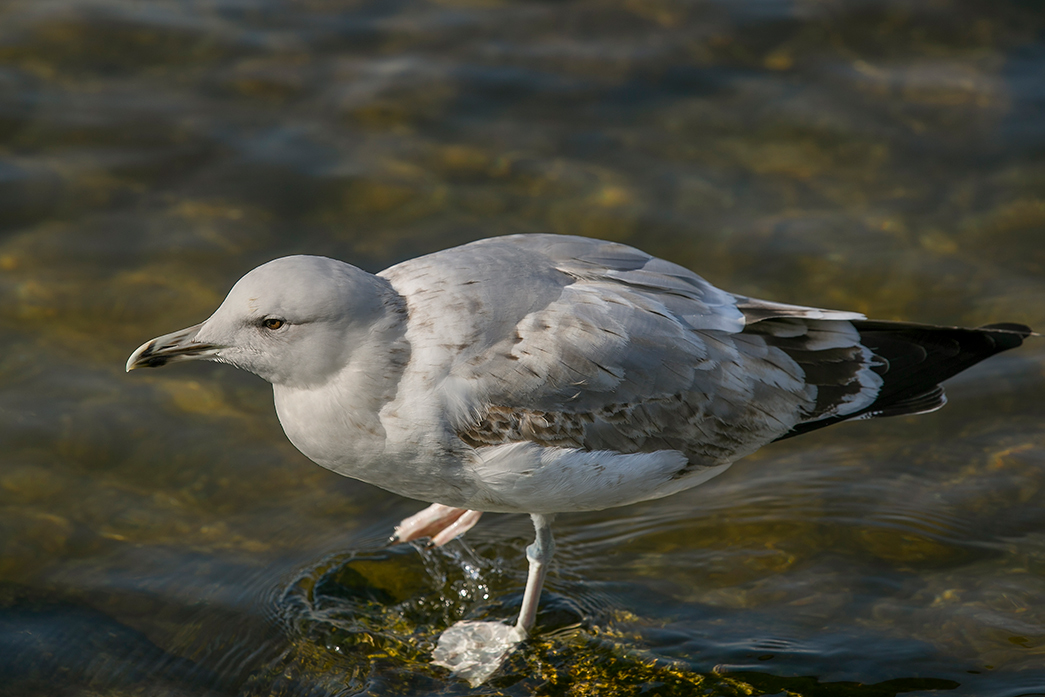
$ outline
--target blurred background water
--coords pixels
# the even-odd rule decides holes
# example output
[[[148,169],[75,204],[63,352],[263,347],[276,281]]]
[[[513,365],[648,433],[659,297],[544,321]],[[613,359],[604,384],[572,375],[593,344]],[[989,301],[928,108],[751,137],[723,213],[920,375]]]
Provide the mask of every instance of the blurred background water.
[[[1045,12],[1037,2],[941,0],[5,0],[0,6],[0,690],[4,695],[453,695],[474,692],[427,661],[436,636],[457,618],[513,616],[526,578],[522,552],[533,531],[524,517],[488,515],[465,539],[440,550],[381,547],[395,523],[421,506],[313,466],[285,441],[265,382],[218,365],[191,365],[125,375],[122,362],[141,341],[204,319],[241,274],[269,258],[303,252],[334,256],[374,271],[406,258],[498,233],[549,231],[617,239],[687,266],[728,290],[782,301],[857,310],[879,318],[966,325],[1014,320],[1045,328]],[[705,486],[665,500],[606,512],[559,516],[557,556],[539,617],[540,631],[478,695],[750,695],[1045,695],[1045,343],[1033,340],[949,382],[950,405],[933,415],[838,426],[769,447]]]

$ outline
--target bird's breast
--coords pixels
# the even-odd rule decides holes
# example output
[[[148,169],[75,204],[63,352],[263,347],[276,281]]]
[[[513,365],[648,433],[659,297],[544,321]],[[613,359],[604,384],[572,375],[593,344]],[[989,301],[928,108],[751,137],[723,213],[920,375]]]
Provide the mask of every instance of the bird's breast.
[[[275,385],[274,398],[277,414],[287,436],[294,446],[313,462],[342,475],[362,481],[410,498],[453,505],[461,502],[471,495],[466,479],[461,474],[460,455],[438,438],[439,429],[424,426],[422,420],[387,410],[383,413],[366,409],[341,390],[297,390]]]

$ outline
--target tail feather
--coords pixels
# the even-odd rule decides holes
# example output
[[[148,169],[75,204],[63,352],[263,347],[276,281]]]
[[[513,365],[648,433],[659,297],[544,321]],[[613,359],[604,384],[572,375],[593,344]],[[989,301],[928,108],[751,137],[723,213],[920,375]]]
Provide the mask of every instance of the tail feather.
[[[985,359],[998,353],[1021,345],[1024,338],[1033,334],[1029,327],[1016,323],[994,324],[978,328],[940,327],[910,323],[869,320],[852,320],[852,324],[860,334],[860,343],[871,351],[879,361],[871,368],[880,375],[883,381],[875,400],[860,411],[802,422],[776,440],[781,440],[847,420],[924,413],[938,409],[947,402],[940,383]]]

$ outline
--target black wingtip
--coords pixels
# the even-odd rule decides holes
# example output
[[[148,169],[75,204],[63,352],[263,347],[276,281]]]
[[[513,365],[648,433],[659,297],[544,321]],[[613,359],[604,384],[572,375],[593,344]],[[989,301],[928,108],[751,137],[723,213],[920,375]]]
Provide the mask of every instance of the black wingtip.
[[[1039,335],[1021,323],[995,323],[974,329],[871,320],[859,320],[851,322],[861,335],[861,343],[884,360],[883,383],[874,403],[856,413],[802,422],[776,440],[781,440],[843,421],[929,412],[942,407],[946,401],[940,383],[993,355],[1020,346],[1025,338]]]
[[[1000,350],[1006,350],[1020,346],[1025,338],[1033,335],[1038,336],[1029,326],[1017,323],[997,323],[982,326],[978,329],[989,333]]]

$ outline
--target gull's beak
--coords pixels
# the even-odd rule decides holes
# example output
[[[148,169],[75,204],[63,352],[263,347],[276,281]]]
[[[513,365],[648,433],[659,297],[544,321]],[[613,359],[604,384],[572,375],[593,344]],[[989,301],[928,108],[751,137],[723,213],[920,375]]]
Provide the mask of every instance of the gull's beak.
[[[142,367],[159,367],[168,363],[191,360],[206,359],[215,356],[222,346],[213,344],[196,342],[195,338],[202,327],[202,323],[149,340],[133,352],[126,363],[127,372]]]

